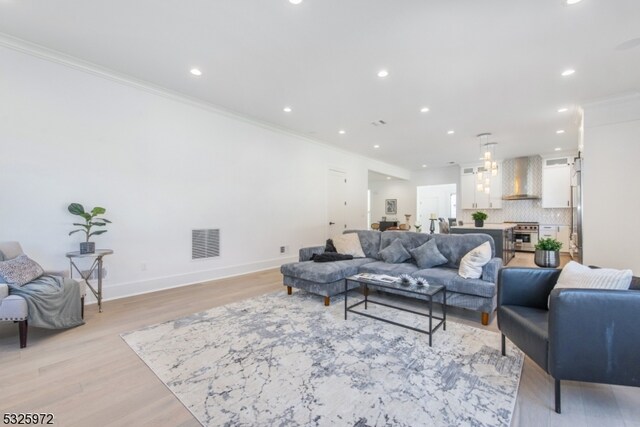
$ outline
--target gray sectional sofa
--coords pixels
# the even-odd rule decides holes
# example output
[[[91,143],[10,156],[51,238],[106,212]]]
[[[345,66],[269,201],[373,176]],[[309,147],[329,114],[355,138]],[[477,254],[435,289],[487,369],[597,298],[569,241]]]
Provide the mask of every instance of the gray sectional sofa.
[[[324,252],[324,246],[301,248],[299,261],[282,265],[283,283],[291,295],[293,288],[301,289],[324,297],[325,305],[330,305],[330,297],[344,292],[345,278],[358,273],[388,274],[394,276],[406,274],[427,279],[429,283],[445,285],[447,289],[447,305],[482,312],[482,323],[487,324],[497,305],[497,286],[498,273],[503,264],[501,258],[495,257],[495,245],[492,237],[486,234],[468,234],[462,235],[430,234],[402,231],[349,230],[344,233],[357,233],[366,257],[333,262],[319,263],[310,260],[312,255]],[[413,259],[397,264],[387,263],[379,256],[379,252],[393,243],[397,238],[409,252],[434,238],[438,249],[448,260],[445,264],[432,268],[420,269]],[[476,247],[487,241],[491,243],[492,259],[483,268],[481,279],[466,279],[457,274],[462,257]],[[355,283],[349,282],[350,290],[359,286]],[[441,296],[436,300],[441,302]]]

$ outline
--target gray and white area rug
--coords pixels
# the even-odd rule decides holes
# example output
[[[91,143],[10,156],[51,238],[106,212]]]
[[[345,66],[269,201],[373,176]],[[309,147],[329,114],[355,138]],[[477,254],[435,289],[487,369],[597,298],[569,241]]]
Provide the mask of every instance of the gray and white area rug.
[[[446,332],[440,329],[433,335],[433,347],[428,347],[428,336],[403,328],[351,313],[346,322],[340,297],[329,307],[324,307],[319,297],[297,292],[290,296],[280,292],[223,306],[121,335],[127,343],[203,425],[284,426],[494,426],[509,425],[514,407],[524,356],[515,346],[508,346],[509,352],[505,358],[500,355],[500,334],[448,321]],[[424,318],[384,307],[369,305],[370,312],[408,323],[425,322]]]

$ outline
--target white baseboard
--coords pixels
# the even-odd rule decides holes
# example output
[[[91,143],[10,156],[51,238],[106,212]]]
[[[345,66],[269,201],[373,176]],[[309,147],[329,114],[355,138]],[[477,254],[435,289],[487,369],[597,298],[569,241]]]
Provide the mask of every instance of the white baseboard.
[[[298,256],[293,257],[279,258],[253,263],[224,267],[216,269],[162,277],[139,281],[110,284],[103,284],[103,302],[128,297],[196,284],[208,281],[216,280],[248,274],[266,270],[278,267],[284,263],[293,262],[298,261]],[[84,300],[86,305],[98,303],[89,290]]]

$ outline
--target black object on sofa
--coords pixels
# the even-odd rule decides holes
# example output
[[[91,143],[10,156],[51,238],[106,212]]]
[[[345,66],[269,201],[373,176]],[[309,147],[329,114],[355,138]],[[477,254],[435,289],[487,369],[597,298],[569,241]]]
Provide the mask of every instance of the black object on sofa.
[[[498,326],[502,334],[502,354],[505,355],[505,335],[509,339],[542,368],[555,379],[555,411],[561,414],[561,380],[567,380],[633,386],[640,386],[640,364],[637,359],[640,352],[640,330],[637,326],[636,316],[640,311],[640,278],[634,277],[629,290],[580,289],[553,289],[562,270],[553,269],[505,268],[500,271],[498,281]]]

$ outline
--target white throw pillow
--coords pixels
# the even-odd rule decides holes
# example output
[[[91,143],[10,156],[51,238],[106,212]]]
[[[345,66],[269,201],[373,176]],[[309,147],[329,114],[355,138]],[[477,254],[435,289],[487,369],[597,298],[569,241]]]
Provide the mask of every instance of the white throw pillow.
[[[593,269],[578,263],[574,261],[570,261],[563,269],[554,288],[554,289],[563,288],[570,288],[611,289],[624,290],[629,288],[633,274],[631,270],[621,270],[605,268],[599,269]]]
[[[338,253],[342,254],[351,255],[354,257],[360,257],[364,258],[365,256],[357,233],[348,233],[337,236],[332,239],[335,247]]]
[[[479,279],[482,275],[482,267],[488,263],[491,259],[491,246],[489,242],[485,242],[467,253],[461,260],[458,274],[463,278],[472,279]]]

